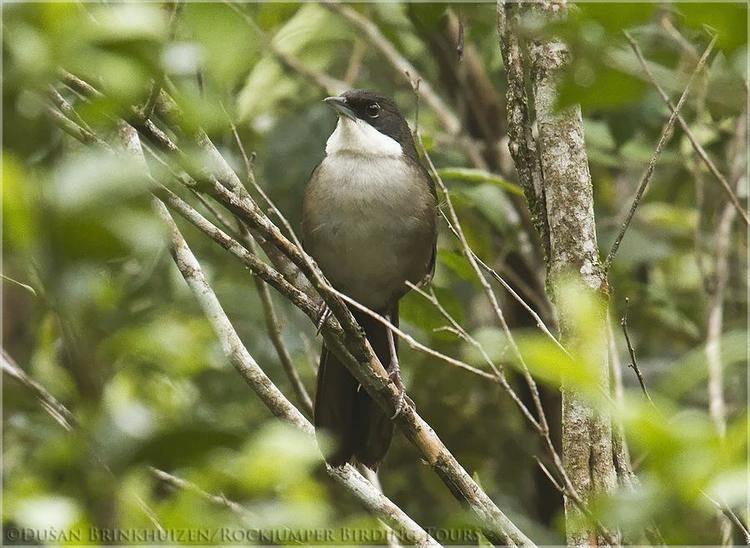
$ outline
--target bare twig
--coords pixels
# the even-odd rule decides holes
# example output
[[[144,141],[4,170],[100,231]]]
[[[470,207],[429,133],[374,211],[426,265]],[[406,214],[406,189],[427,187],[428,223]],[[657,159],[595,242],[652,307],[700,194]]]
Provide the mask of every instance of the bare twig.
[[[257,521],[258,516],[243,506],[227,498],[224,494],[216,495],[206,491],[194,483],[152,466],[148,469],[154,477],[160,481],[164,482],[178,489],[189,491],[197,494],[204,499],[218,506],[224,507],[230,510],[238,516],[244,521],[252,523]]]
[[[410,335],[393,324],[383,316],[363,305],[357,301],[334,289],[335,293],[352,307],[365,313],[386,327],[413,349],[420,351],[447,363],[468,371],[484,378],[497,382],[498,378],[497,376],[474,367],[463,361],[452,357],[435,350],[419,342]]]
[[[349,87],[353,86],[359,76],[364,58],[367,48],[365,42],[359,39],[355,39],[344,78],[344,80]]]
[[[593,514],[578,496],[558,481],[536,455],[534,458],[540,468],[556,489],[564,496],[571,499],[590,522],[594,524],[600,534],[604,536],[610,546],[618,546],[620,542]]]
[[[87,144],[96,144],[106,148],[106,144],[93,133],[89,130],[74,122],[67,117],[55,108],[49,105],[46,110],[47,114],[58,127],[76,139]]]
[[[546,336],[552,340],[559,349],[569,356],[568,352],[559,341],[551,332],[539,315],[495,270],[488,265],[469,247],[469,251],[481,267],[486,271],[508,291],[511,295],[532,317],[535,321],[536,325]],[[444,211],[441,211],[441,216],[443,217],[454,236],[460,239],[459,235],[452,223],[447,217]]]
[[[60,402],[43,386],[27,375],[16,363],[3,348],[1,365],[4,372],[20,382],[33,392],[42,408],[61,426],[67,431],[71,431],[77,426],[77,422],[71,412]]]
[[[529,387],[537,413],[537,419],[542,430],[548,434],[549,428],[536,384],[530,374],[525,361],[512,335],[496,296],[480,267],[468,243],[454,207],[447,188],[423,146],[420,135],[416,133],[416,141],[426,163],[429,171],[441,192],[444,198],[448,213],[447,217],[450,221],[450,225],[454,228],[462,247],[462,252],[471,265],[474,272],[484,291],[516,357],[521,365],[524,377]]]
[[[313,402],[298,373],[283,338],[281,330],[281,323],[277,313],[267,284],[261,279],[256,277],[255,282],[264,312],[268,334],[275,349],[280,362],[297,398],[309,417],[313,417]],[[258,254],[255,243],[250,234],[246,231],[244,240],[252,253]]]
[[[449,214],[442,214],[461,243],[463,253],[472,267],[484,291],[521,366],[524,378],[529,388],[537,414],[537,420],[531,421],[544,441],[546,449],[549,453],[568,490],[581,500],[568,475],[561,458],[551,441],[549,426],[536,383],[531,375],[506,321],[493,290],[481,270],[478,261],[478,257],[473,253],[463,232],[462,228],[446,186],[436,169],[424,147],[419,134],[415,134],[415,141],[426,163],[429,171],[444,197]],[[558,344],[565,354],[569,355],[562,345]],[[513,399],[514,393],[511,389],[509,393]],[[553,335],[547,330],[548,334],[556,341]],[[520,410],[525,410],[525,404]]]
[[[626,342],[628,351],[631,359],[629,366],[635,373],[641,388],[645,396],[652,405],[654,404],[647,390],[643,376],[639,368],[635,355],[635,351],[630,339],[627,324],[629,301],[628,297],[626,299],[625,311],[621,319],[620,325],[621,325]]]
[[[266,283],[261,279],[256,277],[255,282],[264,312],[268,332],[280,362],[287,376],[300,403],[311,418],[313,414],[313,403],[293,363],[291,356],[283,339],[281,331],[281,324]],[[245,169],[246,180],[252,184],[274,211],[282,215],[256,182],[251,162],[234,123],[224,108],[233,136],[242,156]],[[241,239],[248,250],[257,255],[257,245],[249,230],[237,219],[241,227]],[[296,236],[289,225],[289,234],[296,239]]]
[[[731,203],[744,222],[746,226],[750,226],[750,220],[747,213],[741,204],[736,194],[728,180],[718,169],[696,137],[682,116],[678,114],[677,119],[681,127],[696,153],[705,164],[709,170],[721,185]],[[661,86],[657,82],[646,61],[638,44],[626,30],[624,33],[626,38],[630,44],[648,78],[672,112],[674,114],[677,109]]]
[[[716,42],[716,36],[711,41],[698,62],[686,85],[684,90],[665,125],[658,141],[653,155],[639,184],[633,201],[624,221],[604,262],[604,272],[608,272],[616,254],[649,183],[657,162],[665,145],[672,133],[672,129],[686,100],[694,79],[703,69]]]

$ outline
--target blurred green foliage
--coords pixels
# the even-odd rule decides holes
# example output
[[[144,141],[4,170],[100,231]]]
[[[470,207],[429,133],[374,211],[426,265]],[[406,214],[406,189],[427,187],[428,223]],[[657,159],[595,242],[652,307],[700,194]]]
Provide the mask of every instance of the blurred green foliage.
[[[148,199],[152,184],[128,156],[81,145],[54,126],[47,113],[51,85],[76,108],[76,119],[107,141],[117,129],[116,120],[148,102],[154,80],[165,83],[184,112],[183,131],[204,127],[241,173],[242,161],[228,123],[233,120],[247,149],[254,152],[258,180],[296,227],[306,177],[320,159],[335,119],[319,101],[327,93],[281,63],[272,49],[297,57],[305,68],[392,94],[412,122],[416,106],[410,84],[348,23],[318,4],[272,3],[241,4],[187,3],[178,8],[156,4],[4,3],[3,15],[3,346],[22,368],[72,410],[81,426],[70,433],[54,423],[25,388],[6,377],[3,390],[3,525],[7,527],[59,530],[167,527],[293,529],[332,528],[340,541],[345,527],[382,531],[355,499],[325,477],[314,441],[279,425],[232,369],[169,257],[162,230]],[[747,414],[747,236],[737,224],[731,232],[721,351],[729,428],[721,439],[707,413],[706,323],[716,230],[726,198],[679,130],[675,130],[609,277],[614,326],[630,298],[630,334],[656,407],[646,404],[631,370],[624,340],[616,329],[615,350],[623,366],[625,399],[615,404],[598,395],[585,347],[566,356],[499,287],[495,286],[528,367],[546,386],[544,395],[553,425],[559,404],[557,387],[563,373],[624,424],[641,485],[594,502],[598,517],[637,539],[644,529],[657,524],[667,543],[718,543],[716,512],[702,492],[740,509],[746,496]],[[639,4],[585,3],[571,7],[568,19],[548,26],[531,18],[523,29],[560,36],[570,46],[571,66],[559,84],[561,104],[581,103],[595,192],[600,247],[608,250],[667,116],[666,108],[643,74],[621,31],[629,29],[641,45],[660,84],[676,98],[714,32],[719,48],[682,111],[701,144],[746,200],[748,179],[735,171],[732,149],[747,101],[747,7],[740,4]],[[499,385],[428,358],[402,345],[405,381],[411,397],[448,446],[505,512],[539,543],[562,543],[560,497],[536,468],[532,455],[543,455],[541,442]],[[378,4],[356,4],[460,116],[466,111],[465,89],[447,77],[437,50],[450,9],[463,22],[465,47],[473,47],[499,102],[504,99],[505,79],[496,37],[494,4]],[[506,275],[514,254],[534,243],[513,207],[519,191],[510,174],[477,172],[458,142],[445,134],[433,112],[421,105],[418,128],[450,189],[471,246],[485,261]],[[269,376],[291,399],[293,394],[266,332],[261,306],[248,273],[191,227],[180,225],[245,343]],[[482,344],[496,363],[517,366],[469,265],[449,231],[441,229],[434,289],[443,306]],[[428,527],[467,528],[467,518],[437,478],[399,435],[379,474],[386,493],[418,522]],[[446,322],[425,299],[412,292],[401,304],[402,326],[421,341],[483,369],[488,366],[476,348],[442,329]],[[313,390],[317,347],[314,328],[283,299],[273,295],[283,319],[283,336],[305,385]],[[154,465],[242,504],[248,513],[239,515],[189,489],[176,488],[148,471]],[[586,339],[601,308],[572,289],[566,296],[578,302],[576,327]],[[105,95],[87,101],[59,82],[61,67],[94,84]],[[185,142],[186,161],[199,165],[204,158]],[[518,374],[510,381],[526,399]],[[518,288],[533,280],[508,278]],[[491,123],[504,127],[503,110]]]

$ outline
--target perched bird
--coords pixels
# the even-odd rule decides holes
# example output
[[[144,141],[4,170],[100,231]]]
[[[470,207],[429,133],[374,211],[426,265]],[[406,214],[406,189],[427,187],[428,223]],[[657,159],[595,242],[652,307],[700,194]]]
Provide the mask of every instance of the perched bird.
[[[336,289],[398,325],[398,301],[408,290],[407,281],[417,284],[430,281],[435,265],[437,202],[434,183],[420,162],[408,124],[392,100],[376,92],[365,90],[352,90],[324,100],[338,113],[338,122],[326,145],[325,157],[312,173],[304,196],[302,230],[303,245]],[[375,470],[389,448],[393,430],[391,418],[375,403],[334,354],[323,345],[317,380],[314,414],[315,431],[323,430],[333,437],[336,449],[326,458],[331,465],[338,466],[354,459]],[[364,331],[376,354],[403,395],[396,341],[391,331],[370,316],[352,308],[352,312]]]

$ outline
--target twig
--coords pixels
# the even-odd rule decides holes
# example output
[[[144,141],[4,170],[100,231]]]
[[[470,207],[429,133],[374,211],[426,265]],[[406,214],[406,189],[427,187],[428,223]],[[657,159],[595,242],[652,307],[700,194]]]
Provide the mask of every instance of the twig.
[[[436,169],[425,149],[420,135],[416,133],[416,142],[427,164],[428,169],[444,197],[450,223],[455,230],[461,244],[463,253],[469,262],[488,299],[497,318],[522,368],[523,374],[531,393],[534,404],[538,415],[537,419],[543,431],[549,433],[549,427],[536,384],[530,374],[525,361],[512,335],[496,296],[489,283],[485,277],[469,245],[464,233],[446,186]]]
[[[26,374],[16,363],[4,349],[2,351],[2,370],[20,382],[33,392],[42,408],[61,426],[67,431],[71,431],[77,426],[77,422],[71,412],[40,384]]]
[[[54,107],[48,105],[46,112],[55,124],[62,130],[81,142],[88,144],[96,144],[106,148],[105,143],[99,139],[96,135],[87,129],[75,123]]]
[[[600,534],[603,535],[610,546],[619,546],[620,542],[593,514],[577,495],[558,482],[538,457],[533,456],[540,468],[553,485],[562,495],[571,499],[591,523],[593,523]]]
[[[727,519],[731,521],[742,535],[744,544],[750,545],[750,531],[747,527],[732,509],[716,500],[710,496],[704,491],[701,491],[704,497],[716,507]]]
[[[196,493],[204,499],[218,506],[224,507],[236,514],[244,521],[250,523],[257,523],[258,516],[238,503],[227,498],[224,494],[216,495],[206,491],[194,483],[152,466],[149,466],[149,471],[155,478],[176,488]]]
[[[530,391],[537,414],[537,420],[531,423],[538,425],[538,430],[553,461],[563,479],[568,490],[580,499],[560,457],[551,440],[549,426],[536,383],[531,375],[501,310],[494,292],[480,269],[476,256],[471,249],[465,236],[446,186],[424,148],[420,135],[416,133],[415,140],[433,178],[436,182],[444,197],[449,214],[446,218],[461,243],[463,253],[472,267],[485,292],[513,350],[516,357],[521,365],[524,378]],[[569,356],[566,350],[560,345],[561,349]]]
[[[264,313],[268,333],[283,369],[290,383],[299,402],[303,407],[308,417],[313,417],[313,402],[298,373],[283,338],[281,331],[282,327],[267,285],[262,279],[256,277],[255,281],[258,294],[260,298]],[[257,254],[257,247],[249,232],[245,232],[244,240],[252,253]]]
[[[703,69],[713,48],[717,38],[714,37],[702,55],[688,81],[684,90],[665,125],[656,146],[654,153],[640,182],[628,213],[605,260],[603,267],[606,274],[608,272],[621,243],[650,181],[663,148],[671,135],[673,127],[686,100],[694,79]]]
[[[50,98],[58,109],[66,116],[73,119],[78,124],[88,132],[93,134],[92,129],[67,100],[56,90],[54,86],[50,86]]]
[[[412,348],[452,365],[464,369],[481,377],[497,382],[499,378],[497,376],[474,367],[463,361],[452,357],[435,350],[419,342],[410,335],[393,324],[383,316],[365,306],[348,296],[334,289],[335,293],[352,307],[365,313],[383,325],[390,330]]]
[[[483,345],[466,331],[445,308],[440,302],[432,289],[429,294],[413,284],[407,282],[407,285],[428,300],[441,314],[451,325],[445,328],[474,347],[480,354],[489,367],[492,369],[499,382],[506,391],[522,413],[536,430],[544,435],[544,430],[540,422],[536,419],[511,386],[507,380],[502,366],[497,366],[489,356]]]
[[[653,402],[647,390],[643,376],[636,361],[635,351],[630,339],[627,326],[627,322],[629,303],[629,299],[626,298],[625,312],[621,319],[620,325],[621,325],[626,342],[627,347],[631,360],[628,365],[635,373],[642,390],[645,396],[653,406]]]
[[[300,403],[307,413],[309,417],[313,417],[313,402],[294,365],[281,333],[281,325],[267,285],[261,278],[255,278],[256,287],[262,304],[268,332],[282,366]],[[242,156],[245,169],[246,180],[252,184],[274,211],[282,215],[256,182],[250,158],[247,153],[234,123],[226,110],[222,105],[224,112],[228,119],[233,136]],[[242,224],[241,220],[236,219],[241,228],[241,239],[249,251],[257,255],[257,245],[249,230]],[[296,239],[296,236],[289,225],[290,235]]]
[[[364,41],[355,38],[354,43],[345,74],[344,81],[349,87],[353,86],[359,76],[361,69],[363,60],[367,49]]]
[[[561,350],[567,355],[570,356],[568,352],[555,336],[551,332],[539,315],[495,270],[488,265],[469,247],[469,250],[479,265],[486,271],[508,291],[511,295],[532,317],[535,321],[537,327]],[[458,233],[444,212],[440,211],[442,216],[446,222],[449,228],[456,238],[460,238]]]
[[[741,204],[735,192],[726,178],[718,169],[696,137],[682,116],[678,114],[677,119],[683,131],[697,154],[721,185],[727,196],[746,226],[750,226],[750,220],[747,213]],[[624,31],[625,36],[631,46],[648,78],[673,113],[677,110],[664,90],[657,82],[644,57],[640,48],[637,43],[627,31]]]

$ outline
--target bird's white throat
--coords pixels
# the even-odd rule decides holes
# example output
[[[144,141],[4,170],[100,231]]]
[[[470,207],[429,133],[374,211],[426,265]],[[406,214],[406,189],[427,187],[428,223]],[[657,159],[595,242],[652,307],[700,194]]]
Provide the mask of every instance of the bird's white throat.
[[[336,128],[329,138],[326,145],[326,154],[331,155],[343,152],[365,155],[398,156],[402,155],[402,147],[396,140],[382,133],[366,122],[360,119],[354,120],[340,115]]]

